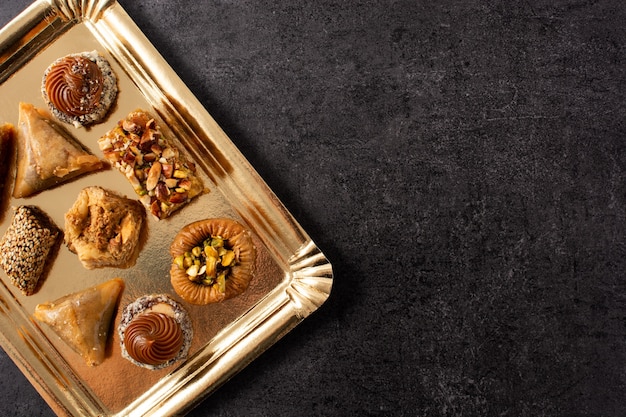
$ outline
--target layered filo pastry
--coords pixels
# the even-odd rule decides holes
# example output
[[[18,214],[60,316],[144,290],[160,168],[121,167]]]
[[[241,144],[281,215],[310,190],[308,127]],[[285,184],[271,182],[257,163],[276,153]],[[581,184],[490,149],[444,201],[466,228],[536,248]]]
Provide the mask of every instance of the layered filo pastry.
[[[99,170],[104,166],[102,161],[81,145],[78,141],[59,125],[45,112],[28,103],[19,103],[19,118],[17,132],[17,161],[16,176],[12,197],[19,198],[27,197],[73,179],[87,173]]]
[[[145,220],[145,209],[137,200],[130,199],[111,191],[98,186],[90,186],[81,190],[74,203],[65,215],[65,243],[70,251],[76,253],[83,266],[87,269],[110,267],[126,268],[133,265],[138,253],[142,227]]]
[[[88,366],[97,366],[105,360],[107,344],[110,335],[111,323],[115,315],[119,297],[124,288],[124,282],[121,278],[117,277],[97,285],[61,297],[55,300],[38,304],[35,309],[34,318],[40,322],[47,324],[56,335],[82,357]]]
[[[170,271],[170,280],[173,288],[180,297],[191,304],[202,305],[223,301],[242,294],[248,287],[255,269],[256,249],[249,231],[237,221],[226,218],[213,218],[194,222],[183,227],[175,237],[170,246],[170,253],[173,259]]]

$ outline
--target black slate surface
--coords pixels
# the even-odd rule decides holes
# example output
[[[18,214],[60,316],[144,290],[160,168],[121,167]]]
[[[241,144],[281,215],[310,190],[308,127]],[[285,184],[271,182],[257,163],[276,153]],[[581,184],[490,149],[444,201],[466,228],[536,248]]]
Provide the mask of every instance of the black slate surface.
[[[194,416],[625,416],[626,405],[625,92],[626,5],[622,0],[436,1],[313,1],[289,0],[119,1],[327,255],[335,267],[335,284],[330,298],[322,308],[192,412]],[[0,416],[50,416],[50,410],[3,352],[0,358]],[[30,2],[21,0],[0,7],[0,24],[6,23]]]

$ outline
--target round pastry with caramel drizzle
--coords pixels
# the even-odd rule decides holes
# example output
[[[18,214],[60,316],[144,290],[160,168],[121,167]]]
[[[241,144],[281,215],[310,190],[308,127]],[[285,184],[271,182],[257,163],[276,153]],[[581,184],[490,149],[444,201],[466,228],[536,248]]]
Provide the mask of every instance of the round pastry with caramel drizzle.
[[[90,125],[102,121],[115,101],[117,94],[117,79],[106,59],[96,51],[66,55],[56,60],[48,67],[44,73],[41,90],[44,99],[53,115],[60,120],[78,127]]]
[[[170,253],[173,259],[170,271],[170,280],[173,288],[180,297],[191,304],[202,305],[223,301],[243,293],[248,287],[255,269],[256,251],[250,234],[246,228],[235,220],[224,218],[213,218],[194,222],[184,226],[175,237],[170,247]]]
[[[164,368],[187,356],[193,335],[191,322],[186,312],[181,305],[166,295],[161,294],[147,295],[139,298],[125,307],[122,316],[118,329],[123,357],[137,365],[152,370]]]

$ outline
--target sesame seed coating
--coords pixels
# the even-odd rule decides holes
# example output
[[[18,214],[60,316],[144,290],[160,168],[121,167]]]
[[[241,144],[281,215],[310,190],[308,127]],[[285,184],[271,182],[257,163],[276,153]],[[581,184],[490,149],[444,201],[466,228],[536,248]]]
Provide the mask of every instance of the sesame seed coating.
[[[39,279],[44,271],[45,264],[52,249],[55,245],[60,234],[60,230],[42,210],[34,206],[20,206],[14,209],[14,215],[11,223],[0,241],[0,265],[15,286],[25,295],[31,295],[36,291]]]

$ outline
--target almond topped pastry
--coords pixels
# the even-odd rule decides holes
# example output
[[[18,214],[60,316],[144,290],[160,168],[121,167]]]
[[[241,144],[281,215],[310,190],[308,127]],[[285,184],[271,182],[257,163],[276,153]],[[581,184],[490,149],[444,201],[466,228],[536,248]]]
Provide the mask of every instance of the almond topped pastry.
[[[256,250],[248,230],[234,220],[223,218],[198,221],[185,226],[175,237],[170,247],[170,254],[174,258],[170,271],[171,284],[178,295],[189,303],[201,305],[222,301],[236,296],[244,292],[248,287],[255,268]]]
[[[82,356],[88,366],[95,366],[101,364],[105,358],[106,346],[111,326],[112,319],[117,306],[119,296],[125,286],[122,278],[114,278],[103,283],[72,294],[67,295],[55,301],[38,304],[35,309],[34,318],[41,322],[46,324],[66,343]]]
[[[139,246],[139,240],[145,215],[144,208],[138,201],[129,199],[113,192],[97,186],[92,186],[82,189],[75,202],[65,215],[65,242],[69,250],[77,254],[84,267],[88,269],[103,267],[119,267],[123,268],[131,266],[135,259]]]
[[[17,167],[13,197],[20,198],[29,196],[70,180],[87,173],[101,169],[104,165],[102,161],[87,150],[72,136],[43,112],[31,104],[25,103],[20,103],[17,136]]]
[[[141,109],[128,114],[125,119],[118,122],[117,126],[97,141],[106,159],[126,177],[149,212],[157,219],[165,219],[204,191],[203,184],[196,172],[195,164],[187,159],[171,140],[163,134],[156,121],[150,114]]]
[[[160,369],[171,365],[187,356],[193,336],[191,321],[183,307],[166,294],[154,294],[141,297],[129,304],[124,308],[118,330],[123,357],[136,365],[152,370]]]
[[[60,120],[78,127],[90,125],[102,121],[117,97],[117,79],[107,60],[96,51],[71,54],[60,58],[50,65],[44,73],[41,90],[44,99],[53,115]]]

